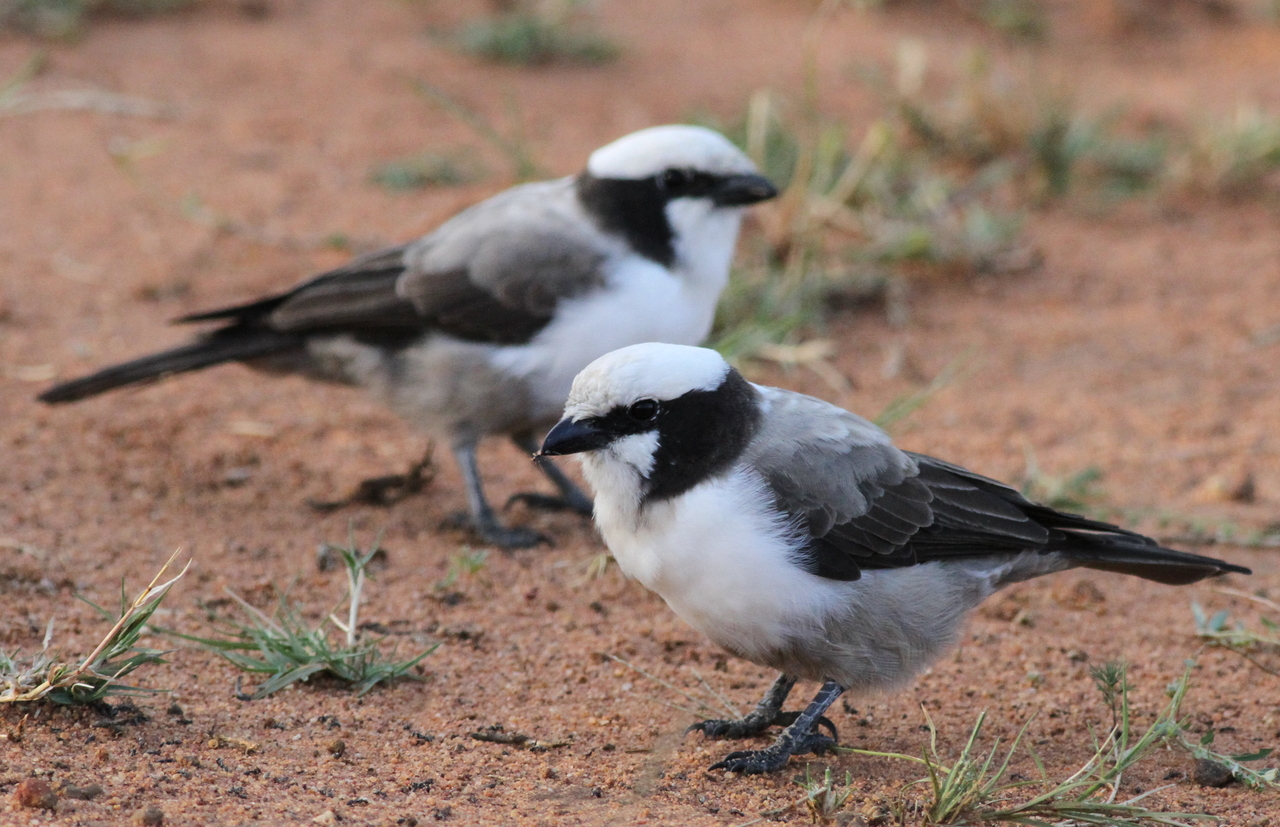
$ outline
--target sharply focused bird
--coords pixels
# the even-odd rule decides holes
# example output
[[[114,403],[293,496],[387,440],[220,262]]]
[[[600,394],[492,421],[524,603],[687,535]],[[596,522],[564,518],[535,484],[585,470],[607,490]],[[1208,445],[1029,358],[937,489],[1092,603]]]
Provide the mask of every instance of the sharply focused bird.
[[[698,344],[708,335],[717,302],[727,279],[745,207],[776,196],[776,189],[732,143],[714,131],[695,126],[669,125],[639,130],[593,152],[583,172],[563,179],[516,186],[468,209],[416,241],[363,256],[282,293],[245,304],[187,316],[177,321],[221,323],[189,344],[120,364],[46,390],[39,398],[46,403],[65,403],[166,375],[237,361],[273,372],[290,372],[365,388],[415,426],[447,440],[465,478],[471,523],[484,540],[505,547],[531,546],[544,538],[528,528],[504,526],[483,492],[475,446],[483,436],[505,434],[529,454],[537,448],[536,435],[557,420],[575,374],[597,357],[625,345],[648,341]],[[561,495],[518,494],[532,505],[568,507],[589,515],[592,502],[552,463],[539,464]]]
[[[1009,486],[932,457],[901,450],[873,423],[814,397],[749,383],[712,350],[650,342],[623,348],[593,361],[574,381],[562,419],[543,440],[542,456],[579,454],[585,477],[595,492],[595,521],[621,569],[664,598],[679,616],[731,653],[782,672],[755,710],[740,720],[709,720],[691,726],[710,736],[749,737],[783,722],[789,724],[768,749],[733,752],[713,767],[746,774],[775,771],[793,755],[822,752],[835,746],[835,729],[823,714],[842,692],[893,688],[907,682],[955,642],[967,612],[1004,585],[1076,567],[1128,574],[1176,586],[1227,572],[1251,573],[1241,566],[1164,548],[1143,535],[1031,502]],[[787,696],[799,679],[824,682],[813,701],[799,715],[781,712]]]

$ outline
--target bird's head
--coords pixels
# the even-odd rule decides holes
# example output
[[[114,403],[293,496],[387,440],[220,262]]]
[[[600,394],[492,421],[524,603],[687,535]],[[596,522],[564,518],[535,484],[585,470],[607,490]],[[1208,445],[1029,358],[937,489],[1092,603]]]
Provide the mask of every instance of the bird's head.
[[[703,267],[696,259],[705,255],[716,259],[704,266],[727,267],[744,207],[775,197],[778,191],[747,156],[722,135],[710,129],[689,125],[666,125],[644,129],[621,138],[595,151],[577,180],[578,194],[585,208],[605,230],[624,234],[638,252],[669,267],[681,259],[691,259],[684,263]]]
[[[583,453],[584,466],[598,492],[604,479],[623,479],[638,485],[640,500],[671,498],[726,470],[741,454],[760,425],[759,393],[715,351],[681,345],[645,343],[616,350],[592,362],[575,378],[562,420],[547,434],[539,455],[552,456]]]

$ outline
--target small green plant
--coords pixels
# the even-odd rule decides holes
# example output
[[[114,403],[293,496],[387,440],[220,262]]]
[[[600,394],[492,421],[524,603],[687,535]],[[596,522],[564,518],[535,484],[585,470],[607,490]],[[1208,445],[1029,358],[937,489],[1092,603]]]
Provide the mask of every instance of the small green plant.
[[[394,651],[385,654],[383,644],[387,636],[365,637],[361,632],[359,617],[363,588],[368,578],[367,567],[379,549],[377,542],[369,552],[361,553],[352,543],[350,548],[338,547],[346,570],[348,586],[344,600],[348,603],[345,621],[331,611],[318,625],[312,626],[301,617],[298,609],[282,595],[274,616],[268,616],[234,593],[229,593],[249,618],[248,624],[231,623],[226,636],[200,637],[168,632],[175,636],[195,642],[221,655],[240,669],[267,677],[248,698],[259,699],[318,674],[325,674],[350,685],[360,696],[378,684],[402,677],[416,678],[409,671],[436,649],[437,643],[408,660],[394,660]],[[331,627],[341,633],[336,641]]]
[[[982,20],[989,26],[1010,38],[1019,40],[1038,41],[1046,39],[1049,33],[1049,20],[1043,3],[1038,0],[983,0],[979,13]]]
[[[910,761],[924,766],[928,776],[917,783],[926,789],[926,800],[921,805],[926,825],[971,825],[994,823],[1049,825],[1066,822],[1105,825],[1185,825],[1189,820],[1214,818],[1209,815],[1152,810],[1139,802],[1162,787],[1124,801],[1116,801],[1124,774],[1163,744],[1180,747],[1198,759],[1214,761],[1228,767],[1240,782],[1259,788],[1277,788],[1276,769],[1253,770],[1242,764],[1269,757],[1271,749],[1244,755],[1227,756],[1212,749],[1212,732],[1198,738],[1188,732],[1179,711],[1190,683],[1191,661],[1180,679],[1168,687],[1169,702],[1148,729],[1140,734],[1134,729],[1126,667],[1121,663],[1108,663],[1091,671],[1114,723],[1085,764],[1061,782],[1052,779],[1037,754],[1028,750],[1040,777],[1028,780],[1005,780],[1029,724],[1023,726],[1005,749],[998,739],[988,751],[977,747],[987,713],[981,713],[957,759],[947,765],[938,751],[936,728],[926,710],[925,717],[931,735],[922,757],[849,749],[845,751]]]
[[[920,45],[908,43],[899,52],[896,82],[891,86],[869,75],[871,82],[894,108],[897,128],[930,155],[977,170],[987,167],[1003,170],[1023,198],[1038,203],[1066,196],[1084,182],[1104,192],[1127,194],[1155,187],[1166,170],[1165,137],[1152,129],[1132,137],[1121,129],[1123,109],[1114,109],[1099,116],[1088,115],[1077,105],[1074,94],[1063,84],[1049,84],[1032,71],[1022,72],[996,65],[987,53],[978,50],[967,57],[958,82],[938,99],[924,95],[928,58]]]
[[[1280,654],[1280,622],[1264,616],[1258,618],[1263,631],[1249,629],[1241,622],[1231,623],[1228,610],[1221,610],[1209,617],[1199,603],[1193,601],[1191,605],[1197,636],[1211,645],[1236,652],[1262,670],[1273,675],[1280,675],[1280,671],[1262,662],[1259,656]],[[1227,593],[1253,600],[1274,611],[1280,618],[1280,604],[1255,595],[1223,589]]]
[[[81,597],[113,625],[94,650],[77,665],[57,658],[50,651],[54,622],[50,618],[41,650],[30,657],[0,652],[0,703],[22,703],[45,699],[60,704],[90,704],[116,694],[142,694],[159,691],[121,684],[121,679],[143,666],[164,663],[165,652],[137,645],[152,616],[172,586],[185,574],[190,563],[171,579],[160,582],[172,561],[172,556],[144,590],[130,602],[121,583],[121,608],[118,616]]]
[[[732,360],[758,356],[764,344],[799,344],[822,333],[828,308],[837,300],[886,299],[892,319],[905,313],[892,303],[903,294],[894,284],[935,275],[999,271],[1005,268],[1021,228],[1020,218],[983,201],[1000,177],[985,172],[962,181],[906,143],[887,121],[874,122],[859,142],[851,144],[846,127],[802,105],[800,115],[788,115],[789,107],[764,91],[753,96],[741,126],[724,129],[783,190],[778,199],[756,210],[763,233],[753,260],[761,263],[737,270],[720,305],[713,337],[714,346]]]
[[[524,66],[544,65],[556,63],[599,64],[615,61],[620,51],[617,45],[581,17],[578,0],[561,0],[551,3],[515,3],[510,11],[493,18],[473,21],[455,33],[454,40],[462,51],[487,60]]]
[[[1267,178],[1280,170],[1280,117],[1265,112],[1258,107],[1240,104],[1232,115],[1226,118],[1206,121],[1193,131],[1182,156],[1175,164],[1171,177],[1185,188],[1198,193],[1243,197],[1264,191]]]
[[[847,772],[843,789],[837,789],[830,767],[826,768],[823,781],[819,782],[810,777],[808,764],[803,781],[799,782],[805,794],[805,803],[813,823],[825,825],[832,823],[838,813],[845,807],[853,793],[851,774]]]
[[[80,34],[85,27],[87,18],[99,14],[140,17],[171,12],[190,6],[199,0],[0,0],[0,28],[11,27],[42,37],[53,38],[69,38]]]
[[[443,591],[452,588],[462,576],[474,577],[484,570],[487,564],[488,549],[473,550],[465,546],[462,551],[454,556],[444,577],[436,583],[436,590]]]
[[[447,154],[432,152],[424,152],[377,164],[370,172],[369,178],[372,183],[393,191],[407,191],[433,187],[457,186],[474,182],[483,176],[483,171],[474,159],[457,153]]]

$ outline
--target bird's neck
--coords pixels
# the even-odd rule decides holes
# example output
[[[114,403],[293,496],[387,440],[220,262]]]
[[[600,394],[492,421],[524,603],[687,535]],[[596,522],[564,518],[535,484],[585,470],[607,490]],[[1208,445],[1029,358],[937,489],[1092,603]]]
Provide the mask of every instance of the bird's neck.
[[[716,208],[706,200],[678,199],[667,204],[665,212],[669,223],[673,228],[674,269],[694,290],[711,292],[716,299],[727,283],[733,255],[744,211],[734,208]]]

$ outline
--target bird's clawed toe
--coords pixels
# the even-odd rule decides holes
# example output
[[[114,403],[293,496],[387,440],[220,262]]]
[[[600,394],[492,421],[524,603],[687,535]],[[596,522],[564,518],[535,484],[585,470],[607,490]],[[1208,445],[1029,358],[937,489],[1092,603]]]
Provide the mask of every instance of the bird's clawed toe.
[[[388,507],[424,490],[434,479],[435,473],[429,452],[424,460],[410,468],[406,473],[381,476],[363,480],[347,496],[337,500],[328,501],[308,500],[308,505],[315,510],[324,513],[336,511],[352,505],[366,505],[378,507]]]
[[[761,750],[748,750],[732,752],[709,769],[718,769],[745,775],[763,774],[776,771],[784,767],[792,755],[800,755],[810,753],[820,755],[833,750],[838,745],[834,738],[814,732],[795,738],[788,737],[789,733],[784,732],[772,746]]]
[[[521,527],[504,527],[498,526],[478,530],[482,538],[487,542],[508,550],[523,548],[529,548],[539,545],[554,545],[551,539],[545,535],[532,529]]]
[[[694,723],[685,730],[686,734],[693,731],[698,731],[711,738],[741,739],[761,734],[775,724],[782,723],[783,714],[771,717],[754,712],[738,719],[711,719]],[[789,723],[794,720],[794,715],[790,715]]]
[[[486,543],[508,550],[533,547],[541,544],[554,545],[552,540],[540,532],[529,528],[517,526],[505,526],[496,520],[479,523],[469,512],[456,512],[447,516],[441,523],[441,528],[470,530]]]

